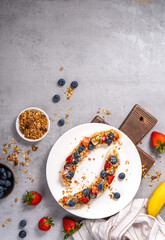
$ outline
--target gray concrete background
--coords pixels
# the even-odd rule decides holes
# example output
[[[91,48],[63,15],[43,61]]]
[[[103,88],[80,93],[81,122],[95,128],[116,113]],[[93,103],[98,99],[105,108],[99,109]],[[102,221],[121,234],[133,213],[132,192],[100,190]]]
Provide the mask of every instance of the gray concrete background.
[[[18,239],[17,235],[19,231],[18,224],[21,219],[26,219],[28,223],[26,229],[28,235],[26,239],[63,239],[62,226],[62,218],[68,214],[54,200],[47,186],[45,172],[46,161],[50,150],[54,143],[64,132],[77,125],[91,121],[96,114],[98,108],[110,110],[112,114],[105,119],[117,128],[136,103],[141,105],[159,120],[154,130],[165,132],[165,113],[164,109],[165,97],[165,0],[142,1],[128,0],[77,1],[73,0],[50,1],[42,0],[0,0],[0,108],[1,116],[0,120],[1,146],[13,137],[23,149],[28,150],[31,146],[19,138],[15,129],[15,120],[18,113],[23,109],[30,106],[35,106],[45,110],[52,119],[50,132],[44,140],[38,143],[39,149],[30,155],[31,161],[29,167],[16,168],[14,172],[19,181],[11,195],[5,200],[0,202],[0,237],[5,240],[12,239]],[[26,189],[29,190],[34,189],[43,193],[43,199],[39,206],[32,208],[26,208],[22,205],[21,198]],[[150,143],[150,132],[143,140],[141,148],[156,159],[155,169],[162,172],[161,180],[165,180],[165,157],[159,158],[154,153]],[[54,217],[55,226],[51,231],[44,233],[37,230],[37,222],[44,214]],[[147,179],[143,179],[136,197],[149,197],[153,190],[158,184],[157,180],[153,181],[153,188],[149,187]],[[80,83],[70,101],[63,101],[66,97],[64,91],[74,79]],[[64,117],[65,113],[69,113],[68,124],[61,128],[56,125],[60,116]],[[33,183],[26,179],[24,169],[28,169],[32,177],[39,176]],[[55,105],[51,100],[52,96],[57,93],[61,95],[61,101]],[[62,88],[57,87],[57,81],[60,77],[66,79],[66,85]],[[10,217],[14,220],[4,228],[1,227],[4,221]],[[165,208],[160,214],[165,220]],[[14,203],[14,198],[18,196],[18,202]],[[7,163],[6,159],[0,162]],[[58,116],[53,116],[56,111]],[[63,67],[63,71],[58,70]],[[71,106],[72,110],[68,111]],[[13,203],[13,207],[9,206]]]

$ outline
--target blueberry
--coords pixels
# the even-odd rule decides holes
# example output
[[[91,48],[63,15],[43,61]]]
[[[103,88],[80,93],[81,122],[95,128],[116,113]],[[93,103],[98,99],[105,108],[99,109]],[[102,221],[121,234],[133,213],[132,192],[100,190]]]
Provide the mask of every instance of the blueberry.
[[[80,153],[76,151],[75,153],[74,151],[74,156],[75,158],[79,158],[80,157]]]
[[[74,172],[72,171],[68,171],[68,174],[65,176],[70,179],[73,178],[74,174]]]
[[[125,177],[125,173],[121,173],[118,175],[119,179],[124,179]]]
[[[90,191],[89,189],[84,189],[82,192],[84,196],[89,196],[91,192]]]
[[[5,184],[6,187],[10,187],[11,186],[11,182],[9,180],[5,180],[4,186]]]
[[[75,206],[75,204],[76,204],[74,200],[69,200],[68,205],[71,207]]]
[[[95,199],[97,197],[97,193],[90,193],[90,197],[91,199]]]
[[[78,82],[77,81],[73,81],[71,84],[71,88],[74,89],[78,87]]]
[[[20,227],[25,227],[26,225],[26,221],[25,220],[21,220],[19,224]]]
[[[107,138],[105,142],[109,145],[112,143],[112,140],[108,138]]]
[[[58,126],[63,126],[65,123],[64,119],[60,119],[58,122]]]
[[[92,150],[96,147],[91,143],[89,143],[88,148],[90,150]]]
[[[72,164],[71,163],[67,163],[64,165],[64,169],[66,169],[70,170],[72,168]]]
[[[0,186],[0,192],[3,192],[4,190],[3,186]]]
[[[99,123],[104,124],[105,124],[104,120],[100,121],[99,122]]]
[[[19,237],[21,238],[25,238],[26,236],[26,232],[23,230],[22,229],[19,233]]]
[[[1,174],[1,179],[6,180],[7,178],[7,174],[8,173],[4,172],[2,173]]]
[[[97,186],[98,189],[101,190],[105,187],[104,186],[103,183],[99,183]]]
[[[84,150],[84,146],[82,145],[80,145],[78,149],[79,152],[82,152]]]
[[[113,140],[114,139],[114,135],[115,134],[112,133],[108,134],[108,139],[109,139]]]
[[[54,103],[56,103],[60,101],[60,96],[56,94],[57,95],[54,95],[52,99]]]
[[[4,192],[8,191],[7,190],[6,186],[5,188],[4,186]]]
[[[65,84],[65,80],[63,79],[59,79],[58,82],[59,87],[60,86],[64,86]]]
[[[4,192],[0,192],[0,197],[1,199],[4,195]]]
[[[116,192],[114,194],[114,198],[117,199],[121,198],[120,197],[120,193]]]
[[[0,173],[2,173],[6,172],[4,168],[0,168]]]
[[[114,176],[115,170],[113,166],[111,167],[107,170],[108,175],[112,176],[113,174]]]
[[[78,164],[79,160],[76,158],[75,158],[72,163],[74,165]]]
[[[12,177],[12,173],[8,170],[7,171],[7,178],[11,178]]]
[[[117,159],[116,156],[111,156],[109,160],[112,164],[116,164],[117,163]]]
[[[0,179],[0,186],[5,185],[5,180]]]
[[[104,178],[107,176],[107,172],[104,170],[102,170],[101,173],[101,177]]]

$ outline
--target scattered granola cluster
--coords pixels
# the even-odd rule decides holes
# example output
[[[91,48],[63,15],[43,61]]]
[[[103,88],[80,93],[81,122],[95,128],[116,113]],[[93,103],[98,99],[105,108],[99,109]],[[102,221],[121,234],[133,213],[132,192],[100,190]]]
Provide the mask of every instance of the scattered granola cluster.
[[[37,110],[33,110],[27,110],[20,115],[19,118],[19,124],[20,130],[24,135],[27,139],[32,139],[34,140],[39,139],[47,132],[48,128],[48,122],[47,118],[45,114]]]
[[[111,115],[111,112],[109,110],[103,109],[102,108],[103,113],[107,115]],[[97,112],[98,114],[101,113],[101,108],[99,107]],[[104,116],[101,117],[106,118]]]

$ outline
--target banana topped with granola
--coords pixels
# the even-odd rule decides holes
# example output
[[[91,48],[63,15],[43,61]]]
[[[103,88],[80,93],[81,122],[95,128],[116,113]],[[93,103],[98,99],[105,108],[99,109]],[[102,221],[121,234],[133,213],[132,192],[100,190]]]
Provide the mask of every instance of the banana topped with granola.
[[[105,131],[97,132],[88,137],[84,137],[80,142],[79,144],[66,159],[66,161],[63,168],[62,175],[62,179],[64,184],[66,185],[70,185],[72,181],[72,179],[75,173],[76,169],[79,164],[84,158],[85,157],[87,157],[90,152],[95,149],[99,147],[104,144],[107,144],[108,146],[113,142],[119,141],[121,137],[121,133],[119,133],[119,131],[113,129],[109,129],[111,130]]]
[[[100,176],[98,176],[97,180],[89,185],[87,188],[85,188],[78,192],[72,195],[64,196],[59,201],[60,204],[65,207],[80,207],[84,205],[85,204],[87,204],[92,200],[96,198],[108,189],[110,186],[115,177],[116,171],[120,163],[119,155],[116,149],[110,149],[107,154],[105,163],[104,168],[100,173]]]

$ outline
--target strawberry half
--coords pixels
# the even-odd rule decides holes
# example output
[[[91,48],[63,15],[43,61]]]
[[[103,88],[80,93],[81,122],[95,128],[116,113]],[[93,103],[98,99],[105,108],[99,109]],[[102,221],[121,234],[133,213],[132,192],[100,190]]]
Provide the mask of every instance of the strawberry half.
[[[105,135],[101,137],[101,143],[104,143],[106,141],[107,137],[106,135]]]
[[[160,152],[160,153],[164,153],[163,152],[165,149],[165,135],[159,132],[154,131],[153,133],[152,131],[151,138],[151,142],[154,148]]]
[[[110,169],[111,164],[108,160],[106,160],[104,168],[106,171],[109,167]]]
[[[67,157],[66,160],[67,162],[71,163],[73,160],[73,156],[71,155]]]
[[[89,202],[89,199],[87,197],[83,196],[84,197],[79,198],[79,201],[84,203],[85,204]]]
[[[111,184],[115,176],[108,176],[108,183]]]
[[[52,218],[44,217],[42,218],[41,218],[38,224],[38,228],[43,231],[47,231],[52,227],[50,226],[54,226],[53,219]]]
[[[92,193],[98,193],[99,192],[98,188],[94,187],[92,189]]]
[[[35,205],[39,204],[42,199],[42,195],[39,193],[35,191],[29,191],[31,192],[26,191],[27,193],[23,195],[24,199],[23,198],[23,203],[26,203],[26,205]]]
[[[81,228],[83,224],[80,224],[71,219],[64,217],[63,220],[63,228],[64,228],[63,232],[66,233],[64,237],[64,239],[66,239]]]
[[[87,147],[88,146],[90,141],[89,138],[90,137],[84,137],[82,141],[80,142],[84,145],[83,146]]]
[[[116,131],[114,134],[115,139],[118,139],[119,137],[119,135]]]

